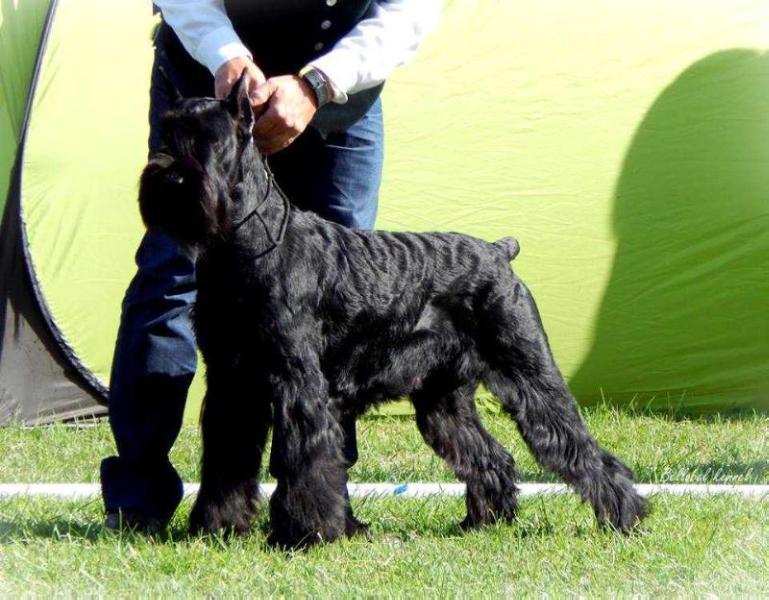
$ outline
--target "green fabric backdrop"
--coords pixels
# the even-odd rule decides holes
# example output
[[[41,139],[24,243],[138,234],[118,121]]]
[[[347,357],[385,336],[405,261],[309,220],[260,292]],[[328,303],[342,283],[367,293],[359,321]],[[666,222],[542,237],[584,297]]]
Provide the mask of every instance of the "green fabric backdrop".
[[[758,0],[704,0],[700,2],[571,0],[448,0],[442,24],[414,61],[391,78],[385,93],[387,147],[379,226],[386,229],[455,230],[490,239],[515,234],[523,246],[515,265],[537,297],[556,357],[582,403],[605,399],[623,405],[704,412],[742,408],[769,409],[769,129],[769,5]],[[107,380],[123,291],[133,272],[132,254],[142,232],[135,203],[137,180],[145,155],[148,68],[151,60],[149,3],[143,1],[61,0],[36,97],[24,166],[23,205],[34,264],[50,308],[75,351],[102,379]],[[198,376],[187,415],[194,419],[203,386]]]
[[[10,175],[15,159],[31,79],[43,24],[48,6],[48,0],[0,0],[0,212],[4,209]]]

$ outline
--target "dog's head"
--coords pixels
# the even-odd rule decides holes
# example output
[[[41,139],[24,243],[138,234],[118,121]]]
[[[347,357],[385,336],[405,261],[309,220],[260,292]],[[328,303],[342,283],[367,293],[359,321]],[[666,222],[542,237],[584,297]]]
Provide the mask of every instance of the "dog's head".
[[[224,238],[244,211],[238,186],[242,178],[242,164],[247,158],[250,170],[258,176],[266,177],[259,153],[253,146],[251,134],[254,118],[247,94],[245,78],[241,77],[227,98],[221,100],[212,98],[182,98],[174,88],[170,90],[174,99],[170,110],[162,116],[160,128],[160,147],[151,157],[141,176],[139,200],[141,214],[146,227],[159,229],[190,247]]]

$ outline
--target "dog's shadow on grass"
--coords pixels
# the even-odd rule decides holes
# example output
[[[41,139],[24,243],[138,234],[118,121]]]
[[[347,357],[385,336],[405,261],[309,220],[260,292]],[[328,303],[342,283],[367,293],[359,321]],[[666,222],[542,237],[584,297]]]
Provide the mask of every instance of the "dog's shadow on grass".
[[[189,532],[186,523],[175,523],[158,533],[148,534],[128,530],[120,531],[106,530],[100,520],[84,520],[62,516],[51,518],[40,518],[0,519],[0,546],[31,542],[35,540],[48,540],[66,542],[86,542],[94,544],[108,542],[163,544],[187,544],[201,542],[212,546],[223,547],[239,538],[223,536],[203,535]],[[259,541],[267,539],[267,529],[266,524],[255,524],[251,534],[244,539]]]
[[[38,518],[0,519],[0,546],[12,544],[25,543],[37,539],[45,539],[65,542],[69,542],[77,540],[95,543],[112,539],[133,540],[151,540],[157,543],[175,543],[190,540],[199,536],[193,536],[182,526],[172,526],[160,533],[149,536],[129,531],[117,532],[106,530],[100,520],[85,520],[63,516],[59,516],[51,518]]]
[[[0,546],[4,545],[22,543],[36,539],[67,540],[76,539],[94,541],[103,536],[103,529],[101,524],[97,522],[85,522],[81,520],[64,517],[57,517],[48,519],[23,518],[15,519],[0,519]]]
[[[0,546],[12,544],[26,543],[36,539],[45,539],[65,542],[70,541],[84,541],[94,543],[110,539],[149,539],[147,536],[130,531],[116,532],[106,529],[100,501],[53,503],[38,499],[25,499],[18,502],[0,504]],[[186,528],[186,522],[175,518],[167,529],[151,538],[158,542],[178,542],[191,537]]]
[[[201,542],[210,546],[223,547],[241,540],[254,541],[268,549],[266,541],[269,531],[267,520],[261,520],[254,524],[250,534],[243,538],[189,533],[185,523],[173,524],[161,532],[150,535],[129,531],[118,532],[106,530],[100,520],[86,520],[61,516],[49,518],[20,517],[16,519],[0,518],[0,546],[12,544],[26,543],[41,539],[65,542],[82,541],[93,543],[112,541],[170,544]],[[443,523],[425,527],[409,528],[401,524],[372,522],[369,533],[351,539],[374,541],[394,537],[405,539],[412,539],[419,536],[440,537],[458,537],[466,534],[457,522]],[[530,535],[527,531],[521,535]]]
[[[47,540],[64,543],[87,543],[95,545],[114,542],[140,544],[203,544],[217,548],[226,549],[244,543],[267,550],[273,549],[266,543],[269,532],[269,518],[266,512],[260,513],[253,526],[251,533],[244,537],[192,534],[187,527],[188,507],[184,506],[165,530],[152,535],[128,531],[117,532],[105,529],[101,517],[90,504],[61,509],[54,514],[42,514],[38,507],[26,511],[24,507],[12,513],[5,510],[0,511],[0,546],[32,543],[37,540]],[[459,524],[464,515],[461,510],[424,500],[411,505],[406,514],[401,507],[382,510],[369,506],[367,499],[354,504],[355,512],[370,525],[368,532],[350,539],[357,543],[385,543],[394,539],[402,543],[409,543],[423,538],[434,539],[448,539],[479,535],[495,536],[506,530],[505,534],[521,538],[540,538],[557,535],[558,526],[548,518],[546,510],[520,518],[515,523],[494,525],[479,530],[465,531]],[[589,528],[579,525],[573,534],[581,538],[589,534]]]

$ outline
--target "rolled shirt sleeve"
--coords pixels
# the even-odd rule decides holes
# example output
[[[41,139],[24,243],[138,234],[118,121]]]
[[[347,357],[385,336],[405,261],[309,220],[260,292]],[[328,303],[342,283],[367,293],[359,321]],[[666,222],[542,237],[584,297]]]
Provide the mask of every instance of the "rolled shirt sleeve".
[[[331,48],[329,52],[310,62],[312,66],[323,72],[329,80],[334,91],[333,101],[340,103],[345,102],[349,94],[373,87],[383,82],[395,68],[409,61],[427,34],[435,28],[440,18],[443,0],[385,0],[377,3],[371,16],[363,20]]]
[[[164,20],[176,33],[185,49],[194,59],[206,67],[213,75],[222,64],[234,58],[245,57],[252,59],[252,54],[240,39],[226,13],[223,0],[155,0],[155,4],[160,10]]]
[[[443,0],[379,0],[375,4],[372,14],[361,21],[326,53],[309,63],[327,77],[334,92],[333,101],[343,104],[349,94],[373,87],[383,82],[394,68],[407,62],[417,50],[424,38],[439,22]],[[237,57],[254,57],[237,35],[224,7],[224,0],[155,0],[155,4],[160,10],[166,23],[174,30],[187,52],[213,74],[225,62]]]

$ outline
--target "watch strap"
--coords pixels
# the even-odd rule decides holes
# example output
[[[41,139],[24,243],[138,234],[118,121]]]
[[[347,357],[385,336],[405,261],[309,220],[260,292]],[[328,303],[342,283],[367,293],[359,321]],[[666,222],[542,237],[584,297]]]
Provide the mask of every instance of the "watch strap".
[[[299,75],[310,87],[313,91],[316,97],[318,109],[331,101],[331,86],[323,73],[319,70],[310,66],[301,70]]]

